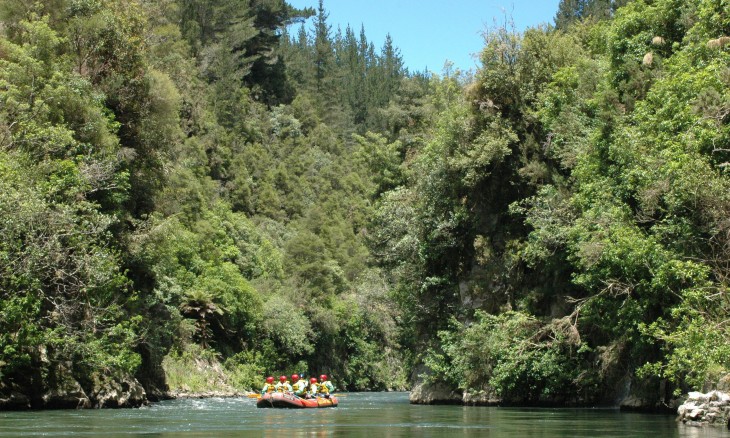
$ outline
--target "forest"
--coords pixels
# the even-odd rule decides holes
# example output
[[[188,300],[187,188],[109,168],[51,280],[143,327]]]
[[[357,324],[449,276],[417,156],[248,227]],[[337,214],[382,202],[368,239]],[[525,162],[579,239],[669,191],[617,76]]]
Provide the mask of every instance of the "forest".
[[[390,35],[379,48],[367,38],[366,25],[333,29],[323,0],[314,8],[298,9],[281,0],[0,0],[0,409],[129,406],[183,392],[258,389],[267,375],[326,372],[342,390],[371,391],[445,387],[469,403],[580,405],[611,404],[630,395],[655,408],[688,391],[712,387],[730,376],[730,6],[726,0],[562,0],[553,22],[519,32],[506,16],[503,25],[486,30],[478,70],[463,72],[447,64],[441,74],[409,71]]]

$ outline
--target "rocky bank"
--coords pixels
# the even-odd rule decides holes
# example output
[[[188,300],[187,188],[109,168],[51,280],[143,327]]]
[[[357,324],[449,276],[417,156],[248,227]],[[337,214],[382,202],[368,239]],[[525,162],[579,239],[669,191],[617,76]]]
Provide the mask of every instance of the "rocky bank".
[[[33,387],[23,387],[15,385],[0,388],[0,410],[51,409],[113,408],[132,407],[138,407],[148,403],[148,396],[142,385],[133,377],[115,379],[101,378],[94,378],[82,385],[79,381],[66,376],[62,381],[58,382],[54,385],[40,385]]]
[[[678,421],[691,426],[702,426],[709,425],[726,427],[730,430],[730,394],[725,392],[715,390],[707,393],[695,392],[690,392],[686,401],[677,409]]]
[[[652,381],[641,381],[628,375],[614,381],[602,391],[580,397],[568,398],[543,398],[539,400],[526,401],[521,399],[506,399],[501,397],[489,388],[463,391],[452,387],[444,383],[429,383],[422,381],[416,383],[410,393],[410,402],[414,404],[452,404],[480,406],[616,406],[623,410],[673,414],[679,406],[679,400],[671,395],[671,391],[664,382]]]

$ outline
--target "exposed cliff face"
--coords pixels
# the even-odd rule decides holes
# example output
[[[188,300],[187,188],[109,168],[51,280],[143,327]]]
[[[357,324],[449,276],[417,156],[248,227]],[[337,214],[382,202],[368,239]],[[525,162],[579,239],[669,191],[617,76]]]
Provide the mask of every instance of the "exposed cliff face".
[[[117,371],[104,374],[100,373],[88,374],[81,370],[78,365],[70,361],[51,360],[52,353],[47,347],[39,347],[32,356],[31,363],[26,370],[16,371],[11,375],[6,375],[4,380],[0,380],[0,410],[49,409],[119,408],[138,407],[153,401],[174,397],[169,392],[164,371],[161,366],[162,356],[166,350],[162,349],[152,350],[143,345],[140,349],[142,365],[136,375],[132,375]]]
[[[50,374],[49,378],[41,384],[32,384],[27,385],[13,384],[0,387],[0,410],[51,409],[115,408],[138,407],[148,403],[147,393],[138,380],[131,376],[90,376],[81,382],[72,375],[65,366],[59,365]]]
[[[110,408],[137,407],[148,403],[148,399],[144,389],[136,378],[129,376],[125,376],[118,379],[102,377],[94,379],[93,385],[90,389],[89,394],[93,408]]]
[[[626,390],[617,398],[618,405],[622,410],[671,414],[675,412],[680,403],[678,398],[672,395],[673,387],[667,384],[666,380],[650,379],[640,379],[630,376],[626,376],[625,383]]]
[[[463,392],[454,389],[443,383],[432,384],[421,382],[414,386],[410,393],[409,399],[411,404],[463,404]]]
[[[415,404],[456,404],[476,406],[564,406],[568,407],[585,406],[606,406],[619,407],[623,410],[659,413],[675,413],[680,403],[677,398],[671,396],[671,389],[667,387],[666,383],[655,380],[638,380],[630,375],[625,375],[620,378],[613,379],[609,382],[604,382],[603,388],[597,388],[595,394],[582,394],[568,399],[544,397],[538,400],[529,400],[500,397],[494,390],[487,388],[480,390],[470,390],[464,391],[454,388],[443,382],[433,383],[419,381],[414,385],[410,395],[410,403]]]

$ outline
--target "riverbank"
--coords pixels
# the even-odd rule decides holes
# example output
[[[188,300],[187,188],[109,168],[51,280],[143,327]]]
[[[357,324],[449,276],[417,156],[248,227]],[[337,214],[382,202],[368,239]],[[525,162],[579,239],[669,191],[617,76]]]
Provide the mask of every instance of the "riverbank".
[[[653,397],[639,391],[629,392],[625,395],[620,397],[609,397],[602,399],[583,399],[577,396],[570,400],[544,398],[544,399],[528,402],[524,400],[501,398],[493,391],[487,389],[481,390],[462,391],[441,383],[430,384],[421,382],[415,385],[410,394],[410,404],[436,405],[492,406],[527,407],[563,407],[567,408],[584,407],[615,407],[625,411],[631,411],[649,413],[676,414],[681,401],[677,398],[661,399]]]
[[[239,388],[251,388],[254,384],[242,382],[241,376],[226,369],[214,358],[207,358],[203,355],[196,356],[188,355],[182,357],[166,357],[159,375],[154,379],[144,379],[139,376],[114,374],[106,375],[78,376],[71,372],[71,367],[56,366],[46,380],[38,376],[31,376],[24,382],[0,386],[0,411],[76,409],[135,408],[147,405],[151,402],[174,399],[192,399],[245,397],[252,392]]]
[[[586,404],[579,401],[556,403],[558,402],[547,400],[543,403],[534,403],[529,406],[556,407],[592,407],[601,406],[617,408],[622,411],[627,411],[649,413],[658,413],[676,416],[677,421],[685,425],[698,427],[709,426],[725,427],[730,431],[730,393],[717,390],[713,390],[706,393],[696,392],[691,392],[684,397],[682,402],[677,398],[670,399],[668,402],[646,397],[646,393],[642,396],[629,392],[612,404],[609,400],[598,404],[592,403]],[[488,391],[462,391],[454,389],[444,384],[429,384],[422,382],[417,384],[409,394],[409,400],[411,404],[432,405],[503,406],[519,407],[525,405],[502,399],[492,392]]]

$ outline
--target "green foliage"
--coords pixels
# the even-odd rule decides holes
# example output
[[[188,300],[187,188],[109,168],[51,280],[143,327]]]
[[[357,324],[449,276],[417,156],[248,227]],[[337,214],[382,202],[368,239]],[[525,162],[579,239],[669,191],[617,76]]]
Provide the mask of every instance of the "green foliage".
[[[371,246],[395,281],[395,297],[415,329],[410,333],[434,377],[463,389],[494,390],[507,399],[528,402],[607,396],[620,378],[617,363],[668,380],[678,389],[698,388],[726,372],[726,269],[718,260],[725,260],[727,196],[726,154],[727,132],[727,50],[720,48],[719,35],[726,35],[726,12],[714,1],[633,1],[615,11],[613,2],[561,2],[560,31],[533,28],[520,35],[503,28],[488,33],[481,59],[484,66],[465,87],[450,73],[433,87],[433,106],[440,111],[428,144],[412,152],[403,186],[383,194],[373,220]],[[505,322],[448,323],[469,320],[473,310],[484,311]],[[501,333],[502,339],[517,339],[514,345],[499,345],[489,330]],[[552,332],[555,344],[537,342],[539,333]],[[566,317],[575,333],[560,330]],[[608,8],[602,16],[590,10],[599,6]],[[621,358],[608,358],[618,344]],[[572,22],[590,16],[605,21]],[[562,342],[576,334],[581,343]],[[518,308],[522,319],[508,312]]]
[[[658,376],[666,379],[678,386],[674,393],[678,397],[684,384],[691,388],[701,389],[707,386],[711,387],[729,373],[730,365],[727,359],[729,352],[727,341],[730,337],[730,332],[725,324],[719,325],[712,323],[703,315],[693,309],[688,309],[689,315],[673,315],[680,320],[678,325],[669,325],[663,320],[657,320],[649,326],[641,326],[642,330],[645,334],[663,342],[667,350],[665,359],[659,362],[646,363],[637,370],[640,376]]]
[[[258,389],[261,385],[261,377],[264,373],[265,369],[261,364],[260,353],[256,352],[246,352],[244,351],[227,358],[223,364],[224,368],[227,372],[227,381],[232,387],[238,389],[247,388]]]
[[[282,297],[271,296],[264,306],[262,327],[266,336],[274,341],[278,351],[287,358],[306,357],[314,352],[314,347],[311,341],[313,334],[310,322],[302,308]]]
[[[365,137],[355,134],[353,137],[360,147],[356,153],[356,159],[361,162],[367,171],[372,175],[377,188],[374,194],[379,194],[396,187],[401,184],[403,178],[401,174],[400,164],[401,160],[400,155],[401,144],[397,141],[393,143],[388,144],[386,139],[381,135],[370,132],[368,132]]]
[[[227,364],[225,369],[219,364],[216,357],[211,352],[196,345],[189,345],[182,352],[174,351],[162,360],[162,366],[165,371],[166,380],[170,390],[175,392],[202,393],[213,391],[230,392],[243,389],[235,385],[241,383],[248,383],[245,369],[237,369],[233,362]]]
[[[439,332],[440,350],[430,350],[424,361],[432,372],[428,379],[446,381],[463,390],[475,391],[492,389],[500,396],[513,402],[550,401],[564,401],[582,392],[587,381],[580,368],[583,355],[580,351],[580,338],[576,339],[575,328],[562,321],[557,321],[547,325],[542,324],[532,316],[518,312],[509,312],[496,316],[477,311],[475,322],[467,327],[452,319],[452,329]]]
[[[61,55],[64,41],[49,25],[49,19],[16,22],[16,41],[3,40],[0,79],[5,90],[0,122],[3,127],[3,150],[0,168],[3,184],[0,208],[2,212],[2,306],[4,310],[2,347],[5,379],[24,386],[31,377],[27,370],[43,374],[65,360],[74,363],[71,374],[82,380],[88,375],[105,370],[112,374],[132,374],[140,368],[141,360],[135,349],[139,341],[138,317],[128,314],[127,307],[136,300],[121,266],[119,252],[112,244],[112,231],[117,222],[114,216],[126,197],[127,177],[115,155],[119,145],[114,133],[117,128],[90,82],[76,73]]]

